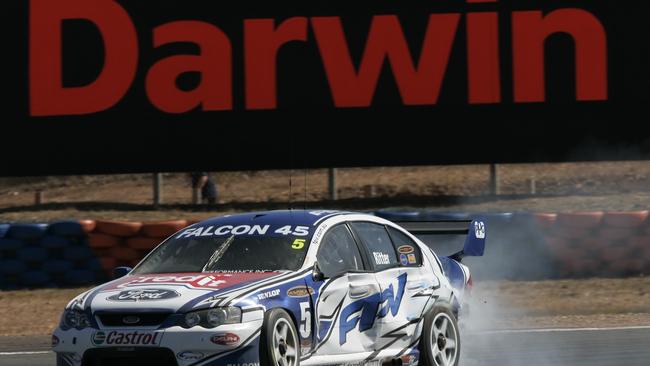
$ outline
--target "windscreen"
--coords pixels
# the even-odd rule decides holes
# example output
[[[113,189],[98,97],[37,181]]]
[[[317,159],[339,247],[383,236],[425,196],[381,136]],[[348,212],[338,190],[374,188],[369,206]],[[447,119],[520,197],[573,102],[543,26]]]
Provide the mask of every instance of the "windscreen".
[[[132,271],[136,274],[163,273],[176,273],[226,271],[263,271],[296,270],[302,266],[308,247],[308,237],[304,236],[298,237],[291,235],[270,236],[266,235],[197,236],[180,237],[172,237],[160,246]]]

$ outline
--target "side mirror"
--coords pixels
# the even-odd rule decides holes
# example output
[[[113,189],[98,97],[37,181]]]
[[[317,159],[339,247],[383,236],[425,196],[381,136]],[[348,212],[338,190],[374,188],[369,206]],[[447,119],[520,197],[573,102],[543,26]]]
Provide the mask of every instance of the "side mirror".
[[[326,278],[323,272],[321,271],[317,262],[315,262],[313,267],[312,274],[313,281],[318,282],[322,281]]]
[[[112,273],[113,277],[113,279],[117,279],[126,276],[132,269],[131,267],[123,266],[119,267],[117,267],[113,269]]]

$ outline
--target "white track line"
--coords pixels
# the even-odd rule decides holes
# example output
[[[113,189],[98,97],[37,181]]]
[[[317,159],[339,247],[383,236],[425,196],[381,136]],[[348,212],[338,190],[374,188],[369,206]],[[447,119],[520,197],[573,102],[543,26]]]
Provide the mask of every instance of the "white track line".
[[[23,352],[0,352],[0,356],[20,355],[24,355],[41,354],[45,354],[53,352],[51,351],[25,351]]]
[[[628,326],[626,327],[597,327],[575,328],[548,328],[526,329],[498,330],[492,330],[473,332],[469,332],[469,334],[506,334],[529,333],[537,333],[560,332],[568,332],[591,331],[605,331],[628,330],[646,329],[650,329],[650,326]]]

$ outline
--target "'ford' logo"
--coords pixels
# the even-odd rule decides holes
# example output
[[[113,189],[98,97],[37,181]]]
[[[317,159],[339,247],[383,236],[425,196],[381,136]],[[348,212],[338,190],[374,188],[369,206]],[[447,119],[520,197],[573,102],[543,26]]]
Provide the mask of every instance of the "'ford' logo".
[[[204,357],[203,353],[199,352],[185,351],[180,353],[176,356],[181,360],[186,361],[196,361],[201,359]]]
[[[140,319],[138,316],[131,315],[129,316],[125,316],[122,320],[123,323],[126,324],[130,325],[139,323]]]
[[[139,290],[131,290],[123,291],[118,294],[108,297],[107,300],[114,301],[152,301],[169,299],[181,296],[178,292],[172,290],[160,289],[141,289]]]

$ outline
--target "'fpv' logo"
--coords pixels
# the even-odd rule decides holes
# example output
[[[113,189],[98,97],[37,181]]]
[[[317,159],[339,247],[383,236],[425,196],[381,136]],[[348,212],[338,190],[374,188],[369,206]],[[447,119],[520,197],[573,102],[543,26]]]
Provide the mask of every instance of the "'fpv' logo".
[[[347,334],[358,326],[360,332],[370,329],[373,325],[376,318],[380,319],[386,316],[390,310],[393,317],[398,313],[404,292],[408,274],[404,273],[398,277],[398,287],[396,295],[392,284],[381,293],[376,293],[372,295],[356,301],[346,306],[342,311],[340,317],[340,327],[339,342],[341,345],[345,343],[347,338]]]

